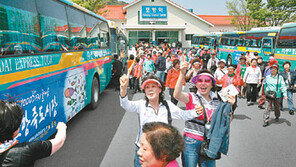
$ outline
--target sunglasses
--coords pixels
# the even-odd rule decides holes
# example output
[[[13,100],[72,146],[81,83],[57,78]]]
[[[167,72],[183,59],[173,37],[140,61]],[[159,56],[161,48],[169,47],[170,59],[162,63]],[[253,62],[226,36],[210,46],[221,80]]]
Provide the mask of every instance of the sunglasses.
[[[204,79],[198,78],[197,81],[197,83],[203,83],[201,82],[210,83],[212,82],[212,79]]]

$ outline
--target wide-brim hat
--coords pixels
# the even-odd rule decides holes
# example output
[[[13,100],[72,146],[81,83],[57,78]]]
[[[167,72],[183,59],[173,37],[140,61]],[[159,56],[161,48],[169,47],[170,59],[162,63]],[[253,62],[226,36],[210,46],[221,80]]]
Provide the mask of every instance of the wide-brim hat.
[[[246,58],[243,54],[239,59],[239,60],[244,59],[246,60]]]
[[[270,68],[277,68],[275,69],[279,70],[279,66],[277,64],[273,64],[273,66],[272,64]]]
[[[224,59],[220,59],[222,60],[219,60],[218,64],[219,66],[222,61],[225,65],[226,63],[226,61]]]

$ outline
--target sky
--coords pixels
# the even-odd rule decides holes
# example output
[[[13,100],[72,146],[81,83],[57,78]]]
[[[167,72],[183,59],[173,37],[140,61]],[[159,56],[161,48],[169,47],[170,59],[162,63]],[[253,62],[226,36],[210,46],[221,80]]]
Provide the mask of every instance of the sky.
[[[180,5],[185,8],[189,9],[193,9],[193,12],[200,15],[228,15],[228,11],[226,7],[226,1],[228,0],[170,0]],[[128,3],[129,3],[135,0],[122,0]]]

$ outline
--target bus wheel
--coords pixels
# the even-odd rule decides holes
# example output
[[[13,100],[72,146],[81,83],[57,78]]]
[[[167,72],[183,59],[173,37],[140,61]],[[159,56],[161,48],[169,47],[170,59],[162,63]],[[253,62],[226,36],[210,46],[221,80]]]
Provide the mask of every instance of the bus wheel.
[[[99,99],[99,95],[100,87],[99,81],[97,77],[94,77],[92,82],[91,97],[91,103],[89,104],[89,108],[92,109],[93,109],[97,108]]]
[[[227,66],[232,65],[232,60],[231,55],[228,55],[226,64]]]

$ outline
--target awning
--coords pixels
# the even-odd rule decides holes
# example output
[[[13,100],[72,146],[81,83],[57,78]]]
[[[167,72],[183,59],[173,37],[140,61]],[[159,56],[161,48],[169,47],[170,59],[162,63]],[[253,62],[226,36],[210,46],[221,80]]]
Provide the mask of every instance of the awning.
[[[186,29],[186,28],[185,24],[184,26],[180,26],[176,25],[177,26],[167,25],[124,25],[120,28],[128,30],[131,29],[136,30],[134,29],[141,30],[182,30]]]

